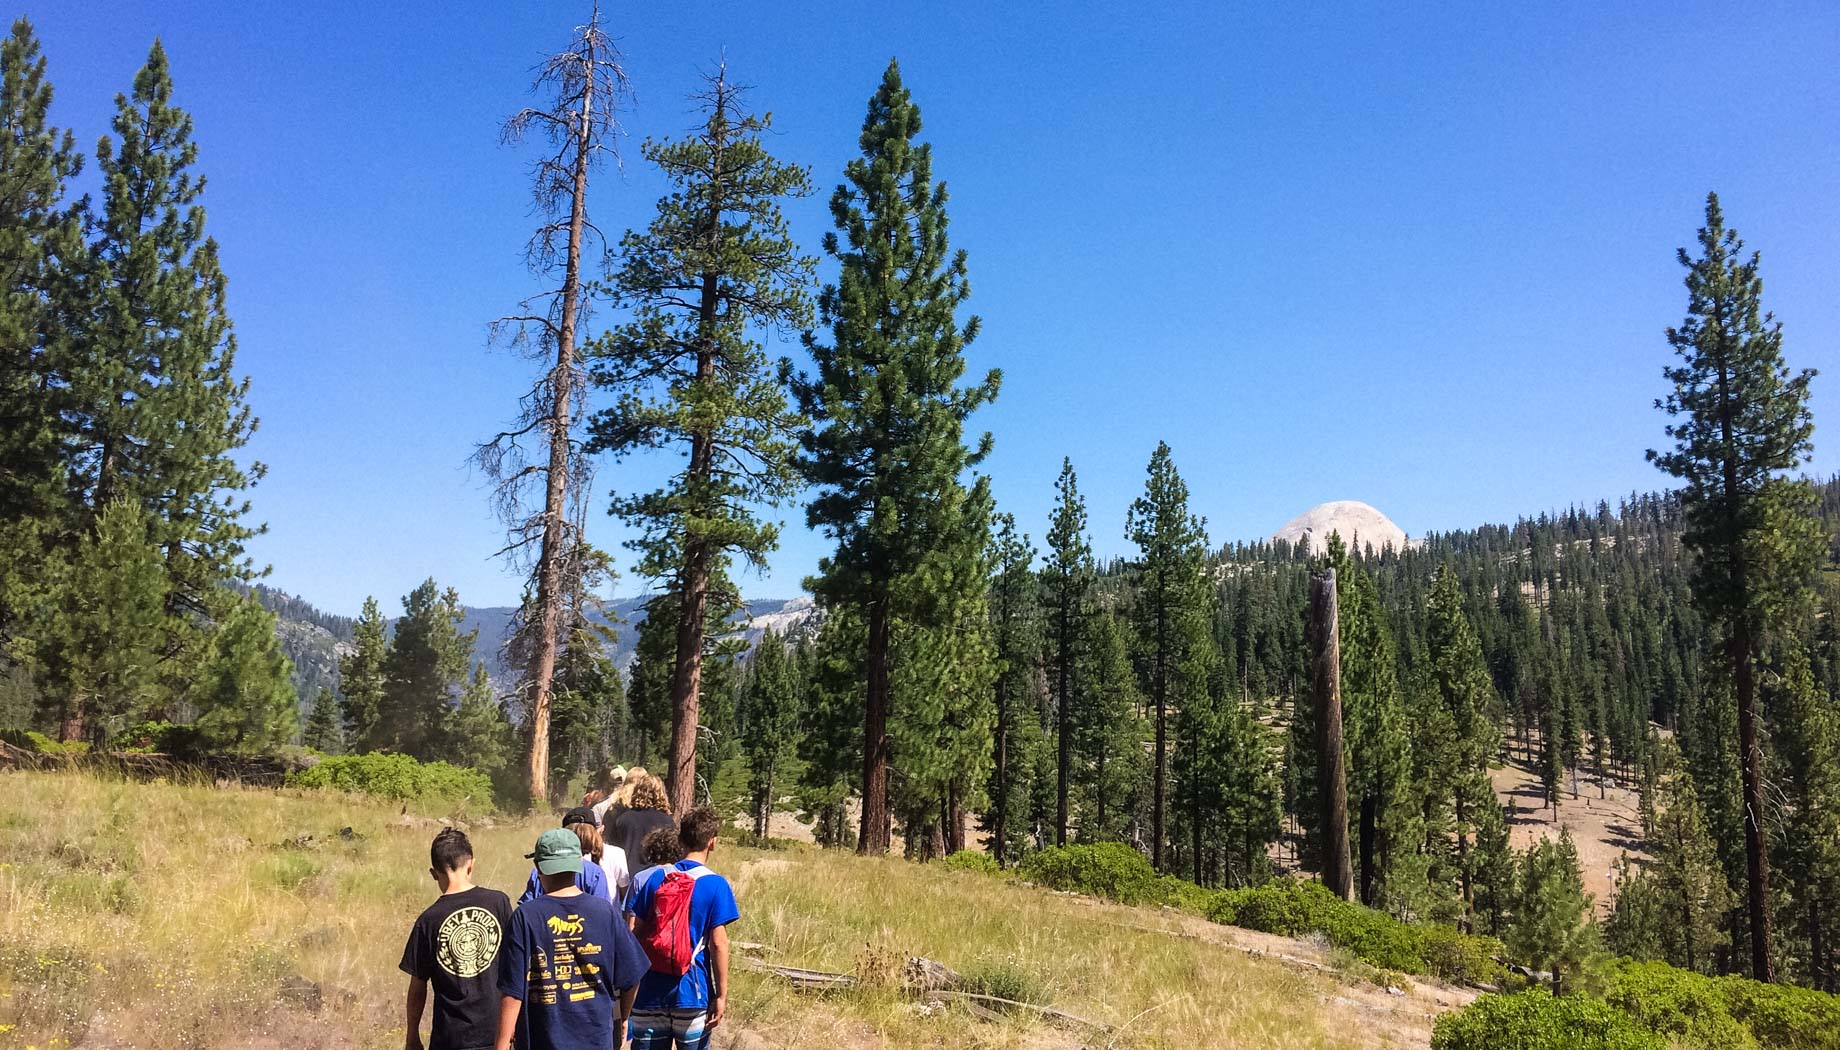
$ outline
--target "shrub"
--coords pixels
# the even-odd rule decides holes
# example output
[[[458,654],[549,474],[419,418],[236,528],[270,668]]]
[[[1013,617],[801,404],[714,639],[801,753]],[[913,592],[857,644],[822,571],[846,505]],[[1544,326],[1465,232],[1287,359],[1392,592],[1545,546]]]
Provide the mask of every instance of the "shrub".
[[[993,856],[989,854],[970,850],[961,850],[947,856],[941,863],[945,869],[955,871],[965,871],[988,875],[1001,875],[1002,870]]]
[[[1645,1027],[1682,1047],[1710,1050],[1754,1048],[1758,1045],[1748,1029],[1732,1016],[1715,979],[1660,963],[1639,963],[1628,966],[1617,974],[1605,997],[1608,1002],[1627,1013]]]
[[[1214,893],[1204,912],[1211,921],[1286,936],[1320,933],[1333,945],[1373,966],[1413,974],[1429,973],[1453,981],[1498,983],[1504,974],[1495,959],[1502,947],[1492,939],[1469,936],[1445,925],[1410,925],[1377,910],[1341,900],[1318,883],[1275,879],[1258,887]]]
[[[972,993],[1025,1004],[1046,1005],[1050,999],[1040,979],[1033,973],[1012,962],[988,962],[979,964],[962,973],[960,990]]]
[[[1176,876],[1164,875],[1158,881],[1158,898],[1162,904],[1197,915],[1208,916],[1221,891],[1209,890]]]
[[[1231,915],[1230,924],[1267,933],[1293,937],[1319,930],[1328,933],[1332,923],[1331,914],[1335,909],[1351,907],[1317,883],[1276,879],[1261,886],[1224,892],[1210,913],[1210,917]]]
[[[1733,1018],[1747,1027],[1759,1044],[1772,1050],[1840,1050],[1840,997],[1796,986],[1768,984],[1741,977],[1729,976],[1715,979],[1701,978],[1715,984]]]
[[[372,753],[331,757],[308,769],[289,774],[286,782],[292,787],[334,789],[403,802],[427,811],[449,813],[489,811],[492,807],[491,783],[483,773],[437,761],[424,763],[402,754]]]
[[[86,754],[91,747],[86,741],[59,742],[42,733],[31,730],[0,730],[0,739],[13,746],[29,752],[58,756],[72,756]]]
[[[1053,847],[1028,855],[1020,865],[1024,878],[1046,887],[1089,894],[1128,904],[1150,903],[1160,899],[1160,883],[1147,859],[1132,847],[1122,843],[1109,842]]]
[[[1640,1027],[1627,1013],[1603,1001],[1579,996],[1553,997],[1545,988],[1508,995],[1484,995],[1463,1010],[1443,1015],[1436,1021],[1431,1050],[1667,1050],[1663,1038]]]
[[[1428,973],[1452,983],[1501,985],[1507,973],[1498,959],[1505,953],[1501,943],[1491,938],[1465,934],[1452,927],[1440,924],[1427,924],[1414,927],[1419,942],[1418,951]]]
[[[115,738],[120,750],[139,753],[163,754],[185,762],[202,758],[210,751],[203,734],[194,725],[173,723],[162,721],[145,721],[130,726]]]

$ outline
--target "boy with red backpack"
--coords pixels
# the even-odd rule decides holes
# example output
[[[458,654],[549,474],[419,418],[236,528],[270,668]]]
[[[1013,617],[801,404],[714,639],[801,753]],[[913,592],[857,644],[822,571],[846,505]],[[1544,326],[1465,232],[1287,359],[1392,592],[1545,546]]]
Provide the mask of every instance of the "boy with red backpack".
[[[641,978],[631,1018],[631,1050],[707,1050],[712,1030],[724,1019],[729,973],[727,926],[740,917],[729,881],[706,867],[722,823],[713,809],[701,806],[687,813],[679,825],[679,842],[684,851],[683,860],[654,869],[634,889],[630,906],[640,944],[651,962],[651,971]]]

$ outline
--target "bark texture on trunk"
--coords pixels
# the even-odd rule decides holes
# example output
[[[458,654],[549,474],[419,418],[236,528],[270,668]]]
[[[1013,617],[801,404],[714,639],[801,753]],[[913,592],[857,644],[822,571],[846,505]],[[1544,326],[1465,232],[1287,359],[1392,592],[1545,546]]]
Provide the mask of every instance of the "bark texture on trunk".
[[[864,712],[864,735],[862,805],[857,850],[860,855],[882,856],[888,852],[891,840],[888,782],[889,747],[887,728],[890,703],[890,659],[891,624],[887,597],[878,594],[870,603],[868,640],[866,658],[867,684]]]
[[[1312,576],[1310,587],[1310,641],[1312,649],[1312,695],[1316,728],[1318,785],[1324,841],[1322,848],[1322,881],[1329,890],[1345,900],[1354,900],[1353,879],[1347,823],[1347,798],[1340,686],[1338,603],[1334,568]]]
[[[538,623],[531,663],[531,744],[528,772],[528,788],[533,805],[543,806],[549,800],[550,730],[553,679],[558,655],[562,594],[562,564],[566,555],[564,531],[570,454],[573,363],[581,289],[580,274],[581,244],[585,226],[585,200],[591,157],[595,63],[584,63],[587,86],[581,97],[572,170],[569,229],[557,335],[557,359],[551,375],[551,408],[546,428],[549,441],[549,457],[546,472],[544,519],[539,554],[535,600]]]

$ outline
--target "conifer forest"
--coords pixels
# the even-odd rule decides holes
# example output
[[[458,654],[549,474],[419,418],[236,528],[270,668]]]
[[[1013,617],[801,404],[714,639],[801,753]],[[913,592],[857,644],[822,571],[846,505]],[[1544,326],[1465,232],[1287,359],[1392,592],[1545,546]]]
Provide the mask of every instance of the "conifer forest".
[[[678,811],[710,801],[756,842],[795,822],[819,847],[928,862],[975,850],[1007,869],[1055,847],[1123,843],[1164,877],[1215,891],[1307,879],[1392,918],[1493,938],[1562,993],[1607,955],[1840,993],[1840,480],[1811,476],[1816,407],[1794,316],[1772,315],[1763,259],[1715,193],[1683,201],[1672,312],[1653,317],[1652,399],[1626,407],[1651,426],[1651,490],[1410,540],[1337,532],[1249,541],[1211,531],[1182,460],[1209,453],[1207,434],[1179,433],[1130,454],[1144,469],[1132,491],[1097,491],[1061,456],[1050,516],[1034,521],[1007,508],[984,463],[1006,436],[982,423],[992,402],[1037,396],[1002,375],[1001,325],[976,314],[979,259],[956,246],[946,177],[981,160],[933,151],[923,118],[927,92],[894,61],[860,91],[858,149],[846,158],[784,156],[769,95],[722,61],[672,101],[695,120],[622,151],[669,187],[655,202],[596,192],[621,178],[614,153],[627,113],[673,86],[633,82],[608,10],[556,40],[527,97],[504,99],[506,162],[531,180],[526,260],[539,294],[479,305],[482,339],[525,371],[444,470],[470,459],[523,599],[507,622],[483,623],[438,579],[339,616],[270,587],[253,554],[266,467],[245,454],[266,396],[239,365],[234,290],[207,217],[215,157],[196,147],[184,73],[155,41],[104,128],[58,126],[52,100],[69,92],[25,17],[13,23],[0,56],[0,739],[21,750],[248,757],[297,769],[338,756],[391,753],[474,772],[505,812],[565,809],[614,763],[660,774]],[[1614,871],[1586,867],[1569,833],[1517,846],[1512,829],[1601,804],[1612,792],[1640,800]],[[809,611],[755,619],[746,580],[795,529],[822,535],[828,553],[803,584]],[[657,486],[623,481],[630,459],[663,451],[675,472]],[[827,199],[829,226],[805,229],[788,205]],[[1095,536],[1090,508],[1124,513],[1124,536]],[[1518,769],[1537,789],[1507,792],[1497,780]]]

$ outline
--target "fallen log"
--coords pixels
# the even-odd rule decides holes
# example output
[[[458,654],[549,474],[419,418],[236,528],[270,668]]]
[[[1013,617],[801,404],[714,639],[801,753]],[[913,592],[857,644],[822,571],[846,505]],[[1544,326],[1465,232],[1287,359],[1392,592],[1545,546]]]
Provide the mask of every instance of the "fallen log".
[[[1108,1033],[1114,1030],[1112,1026],[1051,1007],[949,988],[927,987],[926,980],[962,980],[955,972],[934,961],[913,956],[904,969],[910,977],[921,976],[925,979],[904,981],[904,990],[917,997],[960,1001],[979,1016],[1003,1012],[1026,1011],[1051,1022],[1082,1027]],[[751,971],[771,975],[787,981],[800,990],[826,991],[853,988],[859,983],[855,975],[771,964],[751,955],[741,958],[742,966]],[[1003,1011],[993,1011],[990,1007],[1000,1007]]]

